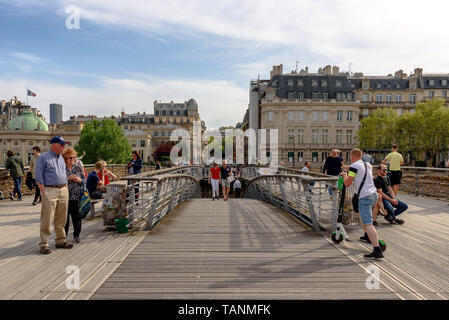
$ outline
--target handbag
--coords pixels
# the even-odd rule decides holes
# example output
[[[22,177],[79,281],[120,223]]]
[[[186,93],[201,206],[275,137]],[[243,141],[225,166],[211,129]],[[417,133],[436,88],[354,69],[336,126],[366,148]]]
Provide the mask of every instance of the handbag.
[[[89,193],[84,182],[82,182],[80,195],[79,210],[80,218],[83,219],[87,216],[91,209],[91,200],[89,194]]]
[[[365,174],[363,179],[359,187],[357,194],[354,194],[352,199],[353,211],[357,213],[359,213],[358,205],[359,201],[359,195],[364,184],[366,179],[367,173],[367,167],[365,162],[363,162],[365,167]]]

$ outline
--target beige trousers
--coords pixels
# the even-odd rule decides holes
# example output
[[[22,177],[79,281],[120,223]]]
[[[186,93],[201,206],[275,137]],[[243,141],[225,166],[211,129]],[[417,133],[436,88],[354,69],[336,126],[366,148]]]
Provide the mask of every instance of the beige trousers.
[[[45,187],[45,192],[42,196],[41,219],[40,237],[42,242],[38,243],[40,247],[49,247],[48,241],[51,234],[50,225],[52,220],[54,219],[54,228],[56,236],[55,241],[57,245],[63,244],[66,240],[66,236],[64,228],[67,220],[69,196],[68,187],[58,188]]]

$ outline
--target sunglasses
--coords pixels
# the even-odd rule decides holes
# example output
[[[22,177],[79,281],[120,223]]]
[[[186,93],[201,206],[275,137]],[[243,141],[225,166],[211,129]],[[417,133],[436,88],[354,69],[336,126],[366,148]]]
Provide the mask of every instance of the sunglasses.
[[[69,159],[76,159],[78,157],[69,157]]]

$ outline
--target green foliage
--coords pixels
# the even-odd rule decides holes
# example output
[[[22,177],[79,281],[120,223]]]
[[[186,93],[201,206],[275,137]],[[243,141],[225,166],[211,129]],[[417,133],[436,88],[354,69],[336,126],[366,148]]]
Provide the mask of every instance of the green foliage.
[[[104,160],[109,163],[120,164],[127,163],[131,157],[131,147],[125,136],[122,128],[112,119],[105,118],[101,122],[95,118],[92,122],[86,123],[81,133],[80,139],[75,148],[79,155],[85,152],[85,156],[83,158],[83,162],[87,164],[92,164],[99,160]]]
[[[370,116],[361,121],[362,127],[358,133],[358,139],[361,148],[374,149],[389,149],[392,144],[398,144],[400,149],[404,152],[410,150],[416,159],[423,154],[430,153],[432,158],[436,159],[440,152],[447,150],[449,143],[449,108],[444,105],[444,100],[440,99],[433,99],[416,105],[416,109],[415,114],[405,113],[399,117],[393,108],[386,108],[378,109]]]

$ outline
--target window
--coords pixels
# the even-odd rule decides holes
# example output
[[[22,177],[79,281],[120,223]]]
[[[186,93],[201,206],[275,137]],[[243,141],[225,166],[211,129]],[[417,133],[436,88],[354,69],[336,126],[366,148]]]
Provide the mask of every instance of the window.
[[[342,84],[340,80],[336,80],[335,83],[335,87],[337,88],[341,88],[342,86]]]
[[[162,124],[162,118],[159,118],[159,124]]]
[[[268,121],[273,121],[273,113],[274,112],[270,111],[268,113]]]
[[[376,85],[377,89],[380,89],[382,86],[380,82],[379,81]]]
[[[441,84],[443,86],[447,86],[447,82],[448,84],[447,79],[442,79]]]
[[[173,111],[170,111],[170,116],[173,116]]]
[[[327,93],[323,93],[322,96],[323,100],[327,100],[328,98],[328,93],[326,92]]]
[[[340,121],[341,123],[342,119],[343,111],[337,111],[337,121]]]
[[[416,103],[416,94],[410,94],[409,97],[409,102],[412,103]]]
[[[298,96],[299,100],[304,100],[304,93],[303,92],[299,92]]]
[[[165,131],[161,131],[161,136],[164,137],[165,135]]]
[[[328,131],[327,129],[323,129],[322,132],[322,143],[324,144],[328,144]]]
[[[268,101],[272,101],[274,96],[273,93],[268,93],[267,98]]]
[[[432,98],[434,98],[434,91],[430,91],[429,93],[429,97]]]
[[[320,94],[315,92],[312,94],[313,101],[314,100],[318,100],[320,98]]]
[[[402,94],[397,94],[396,97],[396,103],[402,102]]]
[[[190,118],[187,118],[186,121],[187,124],[191,123],[190,122]]]
[[[402,115],[402,108],[397,108],[396,111],[399,116]]]
[[[369,114],[369,109],[362,109],[362,112],[363,116],[368,116]]]
[[[395,85],[396,89],[400,89],[400,83],[396,83]]]
[[[347,93],[347,100],[352,100],[353,98],[352,93]]]
[[[288,95],[288,100],[293,100],[294,98],[294,92],[289,92]]]
[[[298,86],[302,87],[303,85],[303,80],[301,79],[299,80],[298,81]]]
[[[376,97],[376,102],[382,102],[382,99],[383,95],[381,94],[377,94]]]
[[[313,121],[317,121],[319,120],[318,117],[318,111],[313,111],[312,114],[312,119]]]
[[[298,129],[298,143],[303,144],[304,144],[304,129]]]
[[[447,97],[447,91],[442,91],[442,97],[445,98]]]
[[[322,87],[326,87],[327,85],[327,80],[321,80],[321,85]]]
[[[318,81],[316,80],[312,80],[312,87],[317,87],[318,85]]]
[[[369,94],[365,93],[362,95],[362,101],[364,102],[368,102],[369,100]]]
[[[344,100],[345,98],[345,93],[337,93],[336,99],[339,100]]]
[[[299,111],[298,115],[299,117],[299,121],[304,121],[304,111]]]
[[[288,81],[288,86],[293,86],[293,81],[294,80],[290,79]]]
[[[156,138],[158,135],[158,131],[154,131],[153,134]]]
[[[318,144],[318,136],[319,134],[318,129],[313,129],[312,132],[312,143],[314,144]]]
[[[410,83],[410,88],[412,89],[416,89],[416,82],[412,81]]]
[[[432,79],[428,80],[429,86],[434,86],[434,81],[435,80]]]
[[[318,152],[312,152],[312,162],[318,162]]]
[[[288,142],[289,144],[293,144],[294,142],[294,129],[288,129]]]
[[[303,162],[303,152],[299,152],[297,153],[298,157],[298,162]]]
[[[328,111],[323,111],[322,115],[323,115],[322,121],[323,120],[324,121],[328,121]]]
[[[166,115],[166,111],[164,110],[162,113],[162,115]]]
[[[392,95],[391,94],[387,94],[386,97],[386,102],[392,102]]]
[[[369,87],[369,82],[368,81],[364,81],[363,84],[363,89],[367,90]]]
[[[353,112],[352,111],[348,111],[347,114],[347,121],[352,121],[353,116]]]
[[[141,147],[145,147],[146,145],[146,141],[145,140],[141,140]]]
[[[336,138],[336,143],[338,144],[342,144],[342,140],[343,132],[342,130],[337,130],[336,133],[337,133]]]
[[[294,154],[294,152],[288,152],[288,162],[291,162],[289,163],[293,162]]]
[[[294,121],[294,112],[292,111],[288,111],[288,121]]]
[[[347,132],[346,138],[347,136],[347,144],[352,144],[352,130],[347,130],[346,134]]]
[[[328,152],[322,152],[322,161],[324,162],[327,158],[328,156]]]
[[[416,113],[415,112],[415,108],[412,108],[408,111],[412,114]]]

